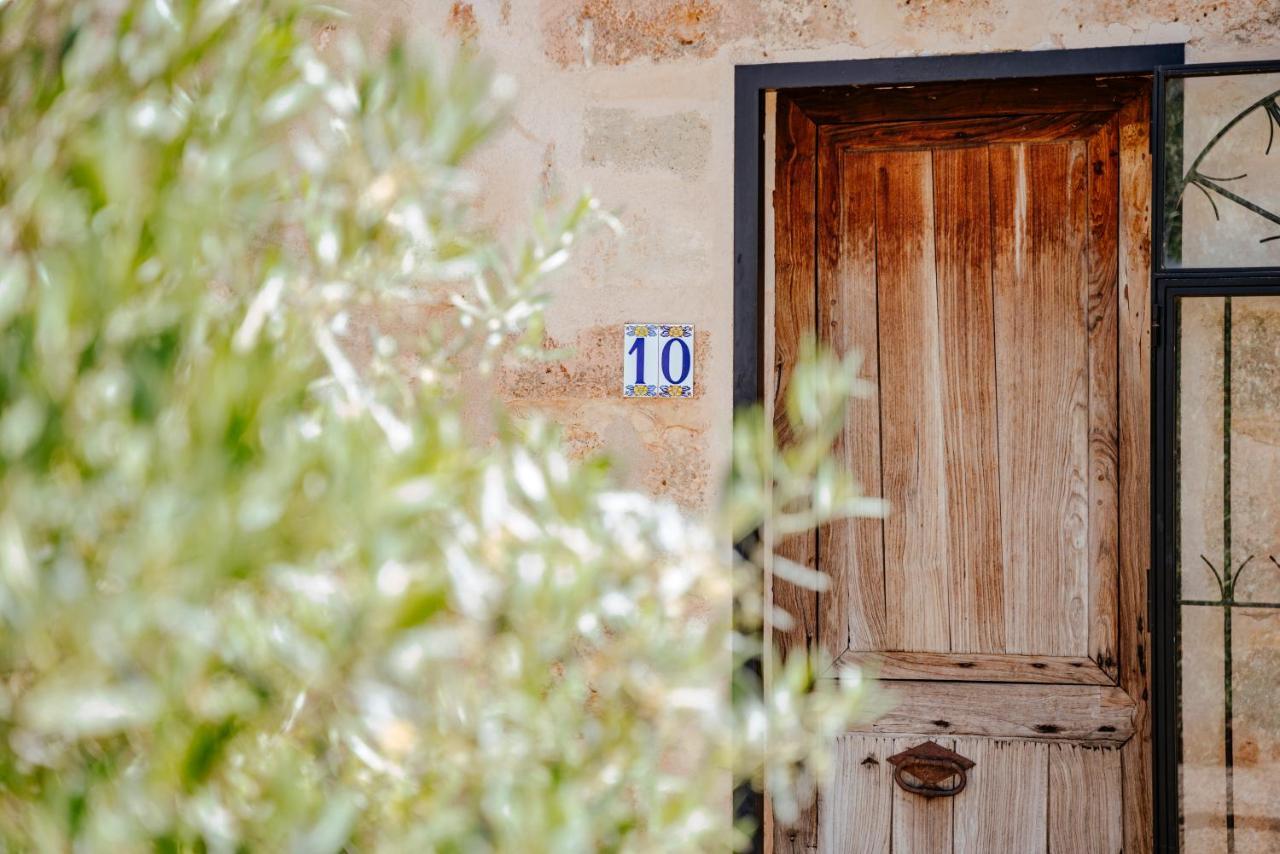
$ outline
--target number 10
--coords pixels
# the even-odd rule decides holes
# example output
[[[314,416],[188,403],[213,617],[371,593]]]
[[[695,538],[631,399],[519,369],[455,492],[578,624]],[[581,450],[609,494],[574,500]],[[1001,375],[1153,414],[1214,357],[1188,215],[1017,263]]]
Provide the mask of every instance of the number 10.
[[[669,385],[679,385],[689,376],[691,365],[691,355],[688,343],[683,338],[673,338],[666,341],[660,352],[660,364],[663,381]],[[627,353],[636,357],[636,384],[646,384],[644,355],[647,338],[638,336]],[[680,371],[678,376],[672,376],[672,347],[679,344],[680,352]]]

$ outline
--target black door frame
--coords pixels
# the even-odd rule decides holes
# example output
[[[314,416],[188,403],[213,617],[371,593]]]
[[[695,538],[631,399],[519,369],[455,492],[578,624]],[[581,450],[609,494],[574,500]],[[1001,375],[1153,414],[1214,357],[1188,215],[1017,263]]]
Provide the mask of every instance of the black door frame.
[[[912,84],[1087,75],[1152,74],[1164,66],[1181,65],[1185,60],[1185,46],[1166,43],[1140,46],[873,59],[739,65],[735,67],[734,96],[734,196],[733,399],[735,408],[761,402],[764,388],[763,341],[764,280],[762,263],[764,211],[763,182],[765,157],[764,142],[764,93],[811,87]],[[756,818],[754,850],[763,852],[763,799],[741,789],[736,800],[736,813]],[[1152,215],[1152,246],[1158,246],[1157,217]],[[1153,98],[1152,136],[1155,140],[1157,98]],[[1153,187],[1158,186],[1159,173],[1153,175]],[[1156,269],[1159,260],[1152,257],[1152,270]]]

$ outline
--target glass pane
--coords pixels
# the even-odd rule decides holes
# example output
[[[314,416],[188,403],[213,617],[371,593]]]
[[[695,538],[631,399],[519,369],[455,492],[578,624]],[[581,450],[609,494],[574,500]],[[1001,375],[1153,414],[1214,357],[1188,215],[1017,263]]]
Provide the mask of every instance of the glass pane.
[[[1280,71],[1168,78],[1164,90],[1165,187],[1163,251],[1166,268],[1226,268],[1280,266],[1280,155]]]
[[[1178,713],[1181,750],[1179,787],[1182,851],[1231,853],[1280,851],[1280,296],[1183,297],[1178,334],[1178,562],[1180,696]]]

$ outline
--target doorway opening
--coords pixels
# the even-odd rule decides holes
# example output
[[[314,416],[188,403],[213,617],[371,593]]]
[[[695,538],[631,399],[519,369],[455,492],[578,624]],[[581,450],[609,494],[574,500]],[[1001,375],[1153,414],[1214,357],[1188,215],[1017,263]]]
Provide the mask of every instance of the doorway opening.
[[[1149,796],[1149,742],[1134,736],[1148,717],[1145,650],[1148,524],[1150,128],[1149,75],[1092,75],[790,91],[775,97],[775,127],[772,356],[766,399],[784,399],[800,340],[811,334],[840,353],[858,349],[877,395],[852,406],[836,456],[894,509],[887,519],[844,521],[777,544],[778,554],[826,574],[831,588],[820,595],[775,579],[773,600],[797,619],[774,640],[783,650],[819,647],[831,662],[830,679],[843,664],[870,667],[893,686],[895,710],[839,740],[835,779],[804,826],[773,829],[775,851],[802,844],[836,852],[877,835],[891,848],[923,851],[946,839],[956,851],[1123,848],[1127,786],[1141,826]],[[968,787],[952,796],[927,799],[902,793],[890,759],[931,740],[971,764]]]

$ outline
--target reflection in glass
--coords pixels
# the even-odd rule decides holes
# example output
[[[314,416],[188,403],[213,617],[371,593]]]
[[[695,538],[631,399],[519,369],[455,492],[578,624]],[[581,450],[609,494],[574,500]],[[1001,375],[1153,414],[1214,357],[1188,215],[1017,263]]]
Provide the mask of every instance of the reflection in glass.
[[[1280,101],[1280,72],[1168,78],[1164,93],[1165,184],[1163,250],[1165,267],[1247,267],[1280,265]]]
[[[1178,524],[1180,811],[1182,850],[1190,852],[1256,852],[1280,850],[1280,373],[1280,297],[1182,298],[1180,309],[1178,384]]]

